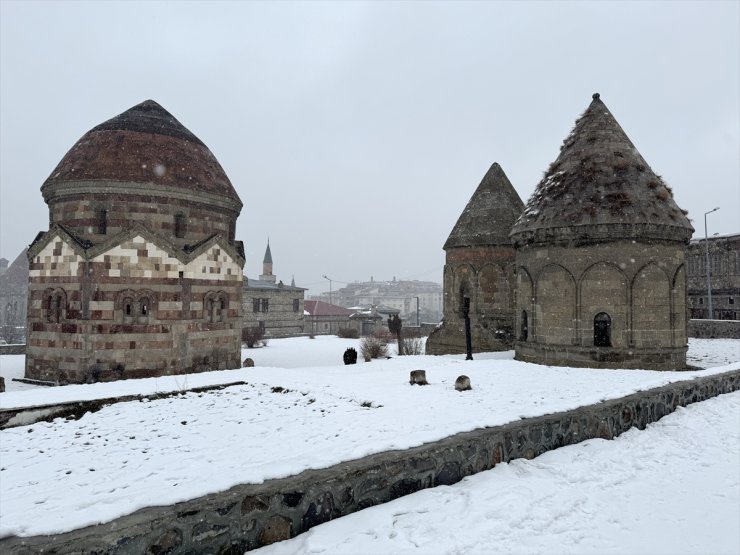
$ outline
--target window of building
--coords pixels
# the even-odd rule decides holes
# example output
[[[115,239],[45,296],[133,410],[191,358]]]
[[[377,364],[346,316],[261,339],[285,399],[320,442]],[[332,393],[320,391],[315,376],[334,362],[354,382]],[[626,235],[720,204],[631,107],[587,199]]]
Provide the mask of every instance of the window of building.
[[[253,312],[256,313],[261,312],[265,313],[269,311],[269,299],[265,298],[253,298]]]
[[[733,297],[729,297],[728,301],[730,305],[734,304],[734,299]]]
[[[299,312],[300,304],[300,300],[298,299],[294,299],[293,302],[293,312]]]
[[[610,336],[611,332],[611,318],[607,313],[601,312],[596,315],[594,319],[594,346],[601,347],[611,347],[611,340]]]
[[[104,235],[107,233],[108,213],[108,209],[102,208],[97,211],[97,218],[98,234]]]
[[[256,313],[260,312],[261,300],[262,299],[254,298],[253,299],[253,312]]]
[[[122,304],[124,317],[131,317],[133,314],[133,300],[130,298],[125,298]]]
[[[215,322],[215,302],[212,297],[208,297],[206,301],[206,319],[211,322]]]
[[[150,301],[148,297],[142,297],[139,302],[140,308],[140,314],[143,316],[147,316],[149,315],[150,307]]]
[[[59,323],[66,318],[65,310],[66,312],[66,296],[63,290],[59,289],[49,293],[46,299],[46,320],[50,323]]]
[[[183,213],[177,213],[175,216],[175,238],[184,238],[186,231],[186,222],[185,217]]]
[[[265,298],[261,299],[262,303],[261,304],[261,312],[263,312],[265,313],[269,311],[269,299]]]
[[[216,315],[214,321],[220,322],[224,320],[224,316],[226,312],[226,304],[224,299],[220,298],[216,304]]]
[[[699,300],[699,304],[702,305],[704,304],[704,300],[703,297],[700,297]]]

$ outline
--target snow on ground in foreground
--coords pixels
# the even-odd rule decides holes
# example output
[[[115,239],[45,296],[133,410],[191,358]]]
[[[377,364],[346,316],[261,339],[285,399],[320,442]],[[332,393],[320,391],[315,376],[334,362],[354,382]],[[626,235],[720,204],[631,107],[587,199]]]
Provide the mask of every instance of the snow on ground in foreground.
[[[239,483],[259,483],[270,478],[279,478],[392,449],[404,449],[440,439],[456,433],[573,408],[679,380],[740,368],[740,362],[703,371],[667,372],[546,367],[514,361],[511,352],[476,355],[475,361],[463,361],[464,356],[408,356],[348,366],[337,365],[345,348],[356,341],[328,338],[272,340],[267,348],[247,351],[259,367],[182,376],[0,393],[0,406],[25,406],[62,399],[107,397],[122,392],[149,392],[242,380],[248,385],[151,401],[118,403],[74,421],[43,422],[0,432],[0,537],[10,534],[27,535],[60,532],[110,520],[147,506],[170,504],[226,489]],[[431,385],[422,387],[408,385],[409,370],[425,368]],[[456,377],[464,373],[470,377],[474,390],[462,394],[453,390]],[[737,351],[737,343],[718,343],[717,351]],[[303,361],[326,366],[294,367]]]
[[[548,452],[531,461],[519,459],[465,479],[457,484],[427,490],[320,525],[293,539],[252,552],[259,555],[282,554],[490,554],[494,553],[673,554],[740,554],[740,391],[679,409],[641,432],[633,429],[612,441],[596,439]]]

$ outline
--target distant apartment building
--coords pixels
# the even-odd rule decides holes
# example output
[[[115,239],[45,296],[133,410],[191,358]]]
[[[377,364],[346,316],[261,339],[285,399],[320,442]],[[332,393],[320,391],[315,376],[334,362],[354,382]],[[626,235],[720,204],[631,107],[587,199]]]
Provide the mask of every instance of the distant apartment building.
[[[404,321],[411,325],[417,324],[417,309],[420,322],[438,322],[442,315],[442,285],[434,282],[411,280],[396,280],[395,278],[391,281],[377,281],[357,282],[349,284],[342,288],[331,292],[331,302],[336,305],[344,307],[364,307],[383,306],[397,310]],[[313,298],[329,302],[329,293],[325,292]]]
[[[691,241],[687,251],[688,281],[688,300],[691,319],[739,320],[740,314],[740,233],[727,235],[710,237],[708,241],[704,239],[695,239]],[[708,248],[712,303],[712,315],[709,314],[707,283],[707,267],[706,262]]]

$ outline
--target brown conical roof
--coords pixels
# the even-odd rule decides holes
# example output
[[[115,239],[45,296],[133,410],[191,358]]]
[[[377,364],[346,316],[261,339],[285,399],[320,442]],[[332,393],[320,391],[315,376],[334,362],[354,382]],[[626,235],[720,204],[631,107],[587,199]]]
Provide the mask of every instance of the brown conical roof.
[[[463,211],[444,245],[443,249],[458,247],[500,245],[510,245],[509,233],[513,224],[522,212],[524,205],[521,199],[498,163],[494,163],[485,175]]]
[[[692,236],[693,229],[686,215],[675,203],[670,189],[645,161],[598,95],[594,93],[592,102],[563,143],[560,154],[545,173],[512,230],[511,236],[515,244],[563,239],[577,240],[600,240],[619,238],[653,238],[686,241]]]
[[[131,183],[151,183],[154,188],[159,185],[224,196],[241,203],[237,194],[220,164],[205,144],[155,101],[147,100],[88,131],[67,153],[44,183],[42,191],[50,187],[63,188],[66,184],[96,181]]]

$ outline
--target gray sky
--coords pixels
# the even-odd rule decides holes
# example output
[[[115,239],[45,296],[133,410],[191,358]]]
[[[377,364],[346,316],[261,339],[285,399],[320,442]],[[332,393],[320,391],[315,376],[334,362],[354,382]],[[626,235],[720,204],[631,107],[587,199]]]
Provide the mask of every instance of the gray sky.
[[[328,289],[327,274],[338,289],[344,281],[399,278],[441,281],[445,239],[491,162],[499,162],[525,202],[594,92],[598,92],[652,168],[672,186],[678,204],[689,211],[698,235],[704,236],[704,213],[717,205],[722,209],[708,217],[710,234],[740,232],[740,2],[492,2],[272,3],[250,2],[24,2],[0,0],[0,255],[11,260],[48,224],[48,211],[38,189],[66,152],[87,130],[144,100],[154,98],[208,145],[224,168],[244,203],[236,235],[245,242],[247,275],[257,277],[269,235],[277,278],[318,291]]]

